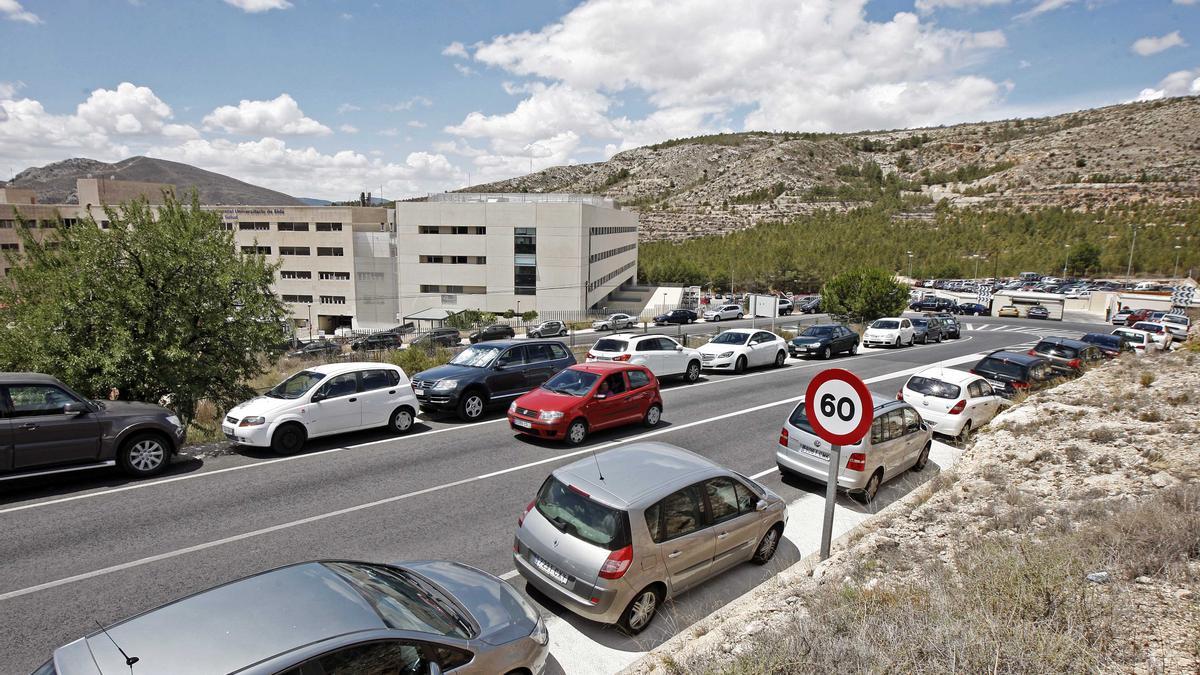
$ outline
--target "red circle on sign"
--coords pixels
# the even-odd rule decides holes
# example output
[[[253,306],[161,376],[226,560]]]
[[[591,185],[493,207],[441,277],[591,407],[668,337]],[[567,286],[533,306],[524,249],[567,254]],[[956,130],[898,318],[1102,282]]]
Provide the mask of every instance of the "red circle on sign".
[[[860,441],[870,429],[873,419],[873,400],[870,392],[863,381],[851,372],[838,368],[831,368],[821,372],[811,380],[807,388],[804,402],[807,419],[817,436],[833,445],[851,445]],[[815,406],[816,394],[821,386],[832,380],[839,380],[849,385],[859,397],[859,404],[863,414],[857,425],[851,432],[839,435],[828,430],[822,425]]]

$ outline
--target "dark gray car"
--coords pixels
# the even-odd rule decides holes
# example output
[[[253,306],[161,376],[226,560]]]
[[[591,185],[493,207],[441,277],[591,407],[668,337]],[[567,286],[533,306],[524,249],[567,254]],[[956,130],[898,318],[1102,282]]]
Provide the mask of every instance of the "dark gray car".
[[[0,377],[0,408],[4,409],[0,422],[0,481],[11,479],[116,465],[129,474],[140,478],[163,471],[183,443],[185,433],[178,417],[164,407],[144,403],[120,401],[89,401],[52,376],[33,373],[2,373]]]
[[[488,675],[513,672],[542,673],[548,653],[548,633],[536,610],[501,579],[460,563],[436,561],[411,562],[389,565],[350,561],[318,561],[289,565],[199,592],[133,617],[60,647],[34,675],[97,675],[128,672],[133,658],[133,673],[284,675],[307,675],[311,673],[397,673],[403,675],[435,675],[442,672]]]

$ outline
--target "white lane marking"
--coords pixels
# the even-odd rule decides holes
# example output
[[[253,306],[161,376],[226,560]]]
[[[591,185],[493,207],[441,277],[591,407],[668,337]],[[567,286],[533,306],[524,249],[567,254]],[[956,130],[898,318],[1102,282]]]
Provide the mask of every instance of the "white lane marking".
[[[540,460],[390,497],[274,525],[178,549],[0,594],[1,601],[113,573],[239,541],[320,521],[330,518],[376,507],[524,470],[530,468],[636,441],[796,402],[804,396],[795,396],[789,398],[691,422],[654,430],[631,437],[545,458]],[[863,381],[869,384],[907,375],[935,365],[949,366],[980,358],[983,353],[969,355],[869,378]]]
[[[767,475],[777,470],[778,469],[772,468],[773,469],[768,469],[758,473],[748,476],[753,480],[757,480],[762,477]]]
[[[0,515],[114,494],[182,481],[209,477],[214,475],[264,467],[284,462],[301,460],[344,451],[390,443],[398,443],[408,440],[424,438],[431,435],[508,421],[504,417],[496,419],[435,429],[407,435],[354,444],[292,456],[265,460],[258,462],[152,481],[141,482],[130,485],[0,509]],[[664,396],[674,392],[684,392],[708,385],[735,381],[740,379],[791,372],[801,369],[820,366],[823,362],[810,362],[788,358],[794,363],[803,364],[784,369],[771,369],[740,375],[733,375],[661,390]],[[868,348],[873,353],[861,353],[855,356],[841,357],[841,361],[869,358],[880,356],[889,352]],[[973,337],[967,336],[955,343],[946,344],[958,344],[970,341]]]
[[[515,577],[519,575],[518,570],[514,569],[502,574],[498,577],[503,580],[507,580]]]

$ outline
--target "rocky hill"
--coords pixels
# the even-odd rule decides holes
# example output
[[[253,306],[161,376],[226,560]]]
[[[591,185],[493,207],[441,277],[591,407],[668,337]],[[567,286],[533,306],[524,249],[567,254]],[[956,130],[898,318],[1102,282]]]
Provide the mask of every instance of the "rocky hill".
[[[915,207],[901,217],[925,218],[942,198],[954,206],[981,205],[1023,208],[1049,205],[1081,208],[1145,201],[1168,204],[1200,198],[1200,96],[1126,104],[1037,119],[1014,119],[931,128],[845,134],[821,134],[752,132],[679,139],[618,153],[606,162],[552,168],[525,176],[466,189],[481,192],[581,192],[602,194],[640,212],[644,239],[679,239],[744,229],[764,220],[779,220],[820,209],[850,209],[874,198],[870,186],[896,185]]]
[[[203,204],[276,205],[303,205],[302,201],[286,194],[257,186],[220,174],[182,163],[140,156],[135,156],[116,163],[107,163],[84,158],[73,158],[25,170],[18,174],[8,183],[9,187],[35,189],[40,203],[77,203],[76,180],[80,178],[106,178],[119,180],[170,183],[176,186],[181,197],[196,189]]]

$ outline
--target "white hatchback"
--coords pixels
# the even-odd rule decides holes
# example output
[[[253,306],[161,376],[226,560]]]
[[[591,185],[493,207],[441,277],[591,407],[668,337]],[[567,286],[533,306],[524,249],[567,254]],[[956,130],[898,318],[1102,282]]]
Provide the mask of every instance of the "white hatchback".
[[[1159,351],[1159,344],[1154,335],[1145,331],[1131,328],[1119,328],[1111,332],[1115,335],[1121,336],[1134,350],[1136,354],[1143,355],[1149,352],[1154,352]]]
[[[904,345],[911,346],[914,341],[915,329],[909,319],[900,317],[879,318],[870,324],[864,333],[862,343],[863,347],[884,346],[892,346],[899,347]]]
[[[966,372],[947,368],[933,367],[921,371],[910,377],[899,393],[898,398],[914,407],[925,421],[935,432],[965,440],[972,432],[989,422],[1006,404],[1006,400],[997,394],[983,377]]]
[[[392,364],[368,362],[350,362],[315,366],[292,375],[262,396],[249,400],[229,410],[222,423],[222,431],[228,439],[240,445],[272,448],[277,454],[293,454],[301,449],[307,439],[365,429],[385,426],[397,433],[407,433],[413,426],[418,405],[408,378],[402,369]]]
[[[1133,324],[1132,329],[1142,331],[1152,335],[1160,350],[1165,351],[1170,349],[1173,338],[1173,333],[1169,330],[1165,324],[1157,321],[1140,321]]]
[[[621,333],[599,339],[589,350],[586,358],[586,362],[609,361],[625,362],[645,366],[658,378],[681,376],[688,382],[698,381],[701,371],[702,357],[700,351],[682,346],[670,337],[661,335]]]
[[[783,366],[787,357],[787,343],[779,336],[771,332],[753,329],[731,329],[718,334],[709,342],[699,348],[703,368],[730,371],[739,373],[750,367],[766,365]]]

